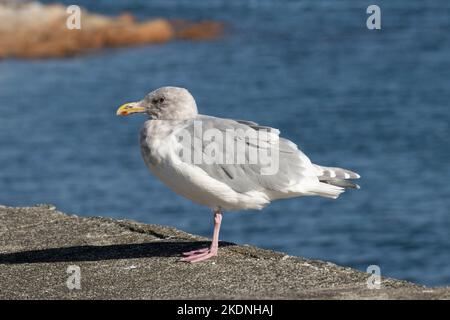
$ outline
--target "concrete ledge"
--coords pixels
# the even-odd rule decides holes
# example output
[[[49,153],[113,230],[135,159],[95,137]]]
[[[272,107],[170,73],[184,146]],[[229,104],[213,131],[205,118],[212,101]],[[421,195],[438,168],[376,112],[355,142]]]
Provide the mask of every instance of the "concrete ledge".
[[[221,243],[220,254],[218,258],[203,263],[191,264],[177,262],[180,253],[208,243],[206,239],[164,226],[142,224],[131,221],[92,217],[87,218],[63,214],[48,204],[29,208],[12,208],[0,206],[0,299],[221,299],[440,299],[450,299],[450,288],[427,288],[403,281],[383,278],[381,289],[367,290],[366,282],[368,274],[349,268],[341,267],[331,263],[289,256],[280,253],[249,246],[240,246],[229,243]],[[78,265],[81,271],[81,289],[69,290],[66,284],[68,276],[67,267],[71,265]]]

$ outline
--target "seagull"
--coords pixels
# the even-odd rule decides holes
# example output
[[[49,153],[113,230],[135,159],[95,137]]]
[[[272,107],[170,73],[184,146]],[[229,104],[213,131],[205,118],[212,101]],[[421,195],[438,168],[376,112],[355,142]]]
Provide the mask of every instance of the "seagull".
[[[211,208],[214,215],[214,230],[210,247],[184,252],[181,261],[188,262],[198,262],[217,256],[219,244],[219,233],[224,211],[239,210],[262,209],[275,200],[305,196],[318,196],[335,199],[347,188],[360,189],[352,180],[361,177],[356,173],[342,168],[321,166],[313,163],[292,141],[281,137],[279,130],[250,121],[221,118],[199,114],[195,100],[187,89],[176,87],[162,87],[147,94],[141,101],[122,104],[115,113],[119,116],[126,116],[139,113],[149,116],[140,133],[140,146],[142,158],[150,171],[167,186],[176,193],[196,203]],[[255,155],[264,155],[257,159],[250,159]]]

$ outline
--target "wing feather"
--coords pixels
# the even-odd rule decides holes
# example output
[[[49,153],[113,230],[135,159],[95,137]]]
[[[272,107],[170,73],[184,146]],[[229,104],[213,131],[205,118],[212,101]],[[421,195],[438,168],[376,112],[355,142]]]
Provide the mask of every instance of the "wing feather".
[[[181,149],[190,148],[192,154],[191,161],[213,178],[225,183],[237,192],[242,193],[253,191],[272,191],[281,192],[312,178],[317,179],[317,171],[307,156],[300,151],[292,141],[279,137],[279,129],[259,125],[250,121],[226,119],[206,116],[200,116],[194,120],[188,121],[182,129],[191,134],[192,139],[177,140]],[[204,141],[203,133],[210,129],[217,130],[226,138],[226,130],[240,130],[252,132],[259,138],[250,137],[246,140],[245,157],[245,163],[236,163],[236,152],[235,144],[242,138],[235,135],[231,142],[227,138],[214,140],[216,152],[221,153],[215,158],[228,160],[217,163],[195,163],[194,159],[204,159],[208,154],[208,149],[209,142]],[[271,174],[263,174],[265,165],[258,159],[258,163],[250,163],[250,156],[251,152],[267,151],[270,147],[273,152],[278,152],[278,169]],[[202,130],[198,130],[199,123],[195,126],[193,121],[200,121]],[[257,135],[262,129],[268,134]],[[195,144],[202,147],[194,148]]]

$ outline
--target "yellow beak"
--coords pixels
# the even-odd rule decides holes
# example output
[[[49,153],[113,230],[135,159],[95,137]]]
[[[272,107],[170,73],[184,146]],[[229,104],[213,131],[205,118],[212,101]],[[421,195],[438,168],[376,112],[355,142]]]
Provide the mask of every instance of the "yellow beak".
[[[126,103],[120,106],[117,111],[116,114],[116,115],[121,116],[126,116],[135,113],[143,113],[147,110],[143,107],[139,106],[139,102],[129,102],[131,103]]]

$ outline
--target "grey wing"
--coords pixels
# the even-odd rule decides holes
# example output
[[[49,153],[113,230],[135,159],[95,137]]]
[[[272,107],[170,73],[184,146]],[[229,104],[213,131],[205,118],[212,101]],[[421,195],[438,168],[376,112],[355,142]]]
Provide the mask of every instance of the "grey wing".
[[[253,122],[238,120],[226,119],[204,116],[198,116],[197,120],[187,122],[183,128],[184,132],[188,132],[192,139],[177,139],[184,151],[190,148],[191,152],[189,160],[202,169],[210,176],[225,183],[237,192],[243,193],[254,190],[264,190],[283,191],[294,185],[299,184],[302,180],[312,176],[317,177],[317,173],[310,161],[297,147],[293,142],[283,138],[279,138],[279,130],[259,125]],[[213,163],[198,160],[211,155],[211,142],[205,139],[204,133],[210,129],[214,132],[222,134],[223,139],[214,139],[215,159]],[[227,130],[236,131],[242,130],[247,133],[244,137],[240,136],[227,136]],[[242,161],[244,155],[240,149],[236,146],[238,142],[244,143],[245,147],[245,161]],[[262,161],[263,157],[258,157],[257,161],[251,160],[251,155],[253,154],[264,155],[266,160]],[[276,159],[271,156],[277,157],[277,164],[267,162],[267,155],[270,155],[270,159]],[[238,162],[237,155],[241,151],[240,158]],[[198,129],[201,122],[201,130]],[[270,170],[266,169],[271,166]]]

